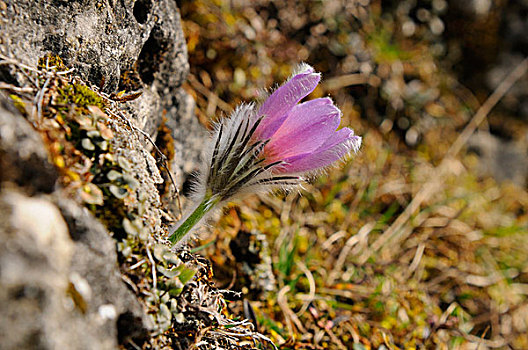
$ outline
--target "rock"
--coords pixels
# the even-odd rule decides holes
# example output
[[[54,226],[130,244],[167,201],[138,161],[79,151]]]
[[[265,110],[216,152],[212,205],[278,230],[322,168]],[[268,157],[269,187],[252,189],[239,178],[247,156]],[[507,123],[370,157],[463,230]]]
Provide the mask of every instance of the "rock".
[[[476,153],[479,157],[479,172],[484,175],[492,175],[498,182],[510,181],[520,186],[525,186],[528,173],[528,156],[523,148],[512,142],[505,141],[491,134],[483,132],[479,132],[471,137],[468,143],[468,151]]]
[[[50,197],[42,197],[39,193],[49,193],[55,190],[56,170],[48,163],[46,150],[40,136],[4,96],[0,97],[0,153],[1,175],[0,207],[3,219],[0,223],[0,305],[0,340],[3,349],[37,348],[42,349],[66,348],[73,349],[115,349],[118,342],[145,336],[151,327],[138,301],[122,280],[117,261],[115,242],[105,228],[84,208],[56,192]],[[63,216],[56,206],[52,201],[59,203]],[[27,197],[26,192],[38,197]],[[22,187],[14,189],[15,184]]]
[[[14,107],[12,102],[2,93],[0,93],[0,182],[10,181],[25,187],[27,191],[31,193],[40,192],[49,193],[53,191],[55,182],[58,176],[56,170],[48,161],[48,156],[41,138],[28,122],[23,118],[18,110]]]
[[[189,70],[185,41],[181,27],[179,12],[174,0],[101,1],[91,0],[69,1],[22,0],[14,2],[2,2],[4,10],[0,12],[0,46],[2,53],[35,67],[39,59],[47,54],[57,55],[84,80],[108,93],[137,91],[144,92],[137,100],[124,102],[123,106],[130,111],[136,125],[154,137],[164,114],[174,127],[174,137],[177,149],[186,151],[185,158],[197,163],[200,145],[199,141],[204,134],[194,114],[194,102],[180,86],[186,78]],[[173,169],[180,183],[183,178],[183,159],[181,151],[174,156]],[[1,79],[22,81],[26,78],[22,74],[3,70],[0,74]],[[186,171],[194,166],[185,166]]]
[[[134,294],[124,285],[117,263],[117,256],[115,248],[115,242],[101,223],[97,221],[87,209],[79,206],[74,202],[58,196],[58,203],[68,227],[71,237],[74,241],[74,257],[70,269],[70,277],[73,286],[84,301],[85,309],[85,322],[97,331],[102,338],[107,338],[122,343],[135,338],[145,338],[152,327]]]
[[[88,349],[92,344],[95,348],[108,349],[116,343],[106,344],[107,338],[101,337],[82,321],[83,315],[74,308],[74,304],[68,293],[69,285],[69,267],[74,249],[72,241],[68,237],[67,227],[56,206],[45,198],[29,197],[13,189],[5,190],[0,194],[0,207],[3,219],[0,223],[0,295],[0,339],[3,349],[54,349],[65,348]]]
[[[58,200],[66,222],[57,207],[47,197],[28,197],[17,190],[7,189],[0,196],[0,206],[4,219],[0,224],[0,329],[2,349],[115,349],[119,343],[134,338],[145,337],[148,330],[146,317],[138,301],[121,280],[113,241],[102,225],[86,210],[63,198]],[[69,237],[73,233],[74,242]]]
[[[70,1],[59,0],[51,3],[44,0],[32,1],[7,2],[2,29],[3,47],[7,49],[6,54],[30,65],[36,65],[38,59],[48,53],[60,56],[68,67],[75,67],[82,77],[96,86],[102,86],[106,92],[114,92],[118,87],[121,74],[136,64],[143,83],[151,86],[159,73],[167,86],[179,86],[186,76],[188,69],[186,58],[185,44],[181,30],[179,15],[174,2],[169,0],[159,1],[146,0],[132,1],[98,1],[92,0]]]
[[[173,132],[173,136],[175,140],[181,140],[186,139],[185,143],[179,141],[175,145],[175,155],[171,165],[175,169],[177,181],[182,184],[183,180],[187,175],[196,170],[199,163],[204,143],[209,136],[204,128],[197,122],[194,115],[195,101],[186,93],[182,89],[170,96],[171,102],[167,101],[166,104],[171,107],[166,110],[169,115],[173,115],[179,112],[181,117],[168,119],[167,125]]]

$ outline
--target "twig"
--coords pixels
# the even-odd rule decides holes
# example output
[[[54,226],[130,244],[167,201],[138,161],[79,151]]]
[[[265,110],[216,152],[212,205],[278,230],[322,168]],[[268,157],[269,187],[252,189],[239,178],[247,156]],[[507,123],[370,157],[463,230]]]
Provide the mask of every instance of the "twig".
[[[10,90],[19,93],[33,93],[34,91],[34,89],[33,88],[25,87],[19,87],[9,84],[2,82],[0,82],[0,89],[6,90]]]
[[[60,75],[66,75],[71,73],[75,71],[75,68],[70,68],[70,69],[63,71],[56,71],[55,74]]]
[[[328,334],[333,343],[337,345],[337,347],[341,350],[346,350],[347,348],[335,334],[332,330],[332,329],[328,327],[323,327],[324,331]]]
[[[299,261],[297,264],[301,271],[304,273],[308,280],[309,284],[309,293],[308,297],[305,301],[301,308],[297,313],[297,316],[301,316],[305,313],[309,306],[311,302],[315,299],[316,287],[315,280],[312,273],[311,272],[308,268],[303,262]]]
[[[468,334],[460,330],[461,329],[446,327],[440,327],[440,328],[448,330],[454,333],[456,333],[464,338],[468,341],[476,343],[483,344],[488,347],[493,348],[500,348],[506,345],[507,343],[505,339],[498,337],[497,338],[488,340],[474,335]]]
[[[51,78],[52,77],[48,77],[45,82],[43,86],[36,96],[37,101],[36,106],[37,104],[37,116],[36,120],[38,120],[43,116],[42,113],[42,105],[47,86],[49,85]]]
[[[338,275],[339,276],[349,254],[354,246],[358,243],[374,229],[376,222],[370,222],[365,225],[354,235],[349,238],[345,244],[344,248],[341,251],[336,261],[332,270],[329,275],[328,281],[325,285],[331,286],[335,281]]]
[[[484,339],[484,338],[489,330],[490,326],[488,325],[485,329],[480,338],[483,339]],[[477,344],[477,349],[475,350],[479,350],[480,349],[480,345],[482,345],[482,342],[479,342],[478,346]]]
[[[131,287],[133,291],[137,294],[139,293],[138,287],[135,284],[127,275],[121,274],[121,279]]]
[[[141,350],[141,349],[138,345],[134,343],[132,339],[128,339],[127,342],[133,347],[137,350]]]
[[[147,261],[144,259],[142,259],[135,264],[129,267],[128,270],[129,271],[133,270],[140,266]]]
[[[39,88],[39,84],[38,80],[34,80],[32,76],[25,71],[29,69],[32,73],[36,71],[40,76],[41,72],[40,71],[33,69],[13,59],[8,59],[6,60],[0,61],[0,65],[9,64],[11,64],[15,66],[36,88]],[[5,57],[5,56],[0,55],[0,56]]]
[[[290,286],[286,285],[278,292],[277,297],[277,302],[283,313],[284,314],[286,323],[290,334],[294,334],[292,322],[293,322],[299,331],[306,334],[306,330],[297,316],[290,308],[288,305],[286,295],[290,290]]]
[[[486,117],[493,108],[513,85],[528,71],[528,58],[525,58],[504,80],[488,98],[477,111],[474,115],[472,119],[451,146],[438,167],[430,181],[423,185],[406,208],[393,223],[372,245],[359,260],[361,264],[367,261],[373,252],[377,251],[396,236],[404,225],[419,208],[421,204],[440,188],[443,181],[444,174],[447,172],[449,163],[459,152],[479,125]],[[402,240],[405,239],[409,232],[398,239]]]
[[[391,344],[391,340],[393,343],[393,340],[392,339],[388,339],[387,333],[384,331],[381,332],[382,336],[383,340],[384,340],[384,344],[389,348],[387,349],[393,350],[394,348]]]
[[[198,80],[194,75],[190,74],[188,80],[192,87],[197,91],[209,99],[214,99],[215,104],[226,113],[230,113],[233,109],[230,105],[218,97],[215,93],[211,91],[206,87],[198,81]]]
[[[28,66],[18,61],[8,57],[2,54],[0,54],[0,59],[4,60],[2,61],[0,61],[0,65],[7,64],[12,64],[21,68],[31,71],[35,72],[40,73],[39,70],[33,67]]]
[[[417,269],[423,256],[423,254],[425,249],[425,245],[422,241],[418,246],[414,257],[409,267],[408,271],[409,277],[411,276],[413,272]]]
[[[157,286],[157,281],[156,266],[153,258],[147,243],[147,245],[145,246],[148,258],[151,263],[152,267],[153,286],[153,290],[156,290]]]
[[[347,290],[334,289],[330,288],[319,288],[318,293],[322,295],[326,295],[337,296],[346,298],[353,299],[358,297],[358,295],[364,296],[368,296],[374,292],[374,288],[368,286],[364,286],[359,284],[351,285],[353,284],[347,284]]]
[[[350,86],[357,85],[361,85],[365,84],[369,82],[369,77],[363,74],[359,74],[349,74],[343,75],[328,79],[322,84],[322,88],[326,91],[331,91],[338,90],[345,87]]]
[[[334,233],[327,239],[321,244],[321,249],[324,250],[329,250],[333,245],[336,242],[342,238],[346,236],[346,231],[342,230],[341,230]]]

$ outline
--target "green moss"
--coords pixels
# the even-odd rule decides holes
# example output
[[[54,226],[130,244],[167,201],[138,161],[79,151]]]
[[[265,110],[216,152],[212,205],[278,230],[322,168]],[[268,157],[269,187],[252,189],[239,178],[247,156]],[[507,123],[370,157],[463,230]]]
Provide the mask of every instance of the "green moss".
[[[38,62],[37,66],[42,69],[47,69],[53,66],[56,71],[65,71],[68,69],[61,58],[59,56],[50,54],[46,54],[45,56],[41,57],[38,61]]]
[[[12,100],[15,107],[19,110],[22,115],[27,116],[27,112],[25,103],[24,102],[19,96],[12,94],[9,95],[9,96]]]
[[[85,108],[89,106],[96,106],[102,109],[105,107],[105,102],[99,94],[88,87],[84,85],[77,83],[67,84],[65,86],[57,88],[58,95],[56,101],[57,104],[62,105],[68,105],[74,104],[80,108]]]
[[[366,37],[368,44],[373,48],[375,56],[375,60],[379,63],[391,63],[397,61],[405,61],[411,59],[411,54],[402,49],[398,43],[394,38],[391,31],[382,28],[372,33]]]

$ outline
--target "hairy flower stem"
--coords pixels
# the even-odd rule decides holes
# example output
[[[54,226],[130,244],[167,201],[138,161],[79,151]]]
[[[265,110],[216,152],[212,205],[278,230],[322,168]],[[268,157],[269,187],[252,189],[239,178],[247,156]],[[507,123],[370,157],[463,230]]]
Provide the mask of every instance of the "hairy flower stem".
[[[220,202],[220,197],[211,195],[206,195],[200,204],[196,208],[181,224],[174,232],[170,235],[169,240],[172,244],[175,244],[185,237],[194,226],[211,210],[214,206]]]

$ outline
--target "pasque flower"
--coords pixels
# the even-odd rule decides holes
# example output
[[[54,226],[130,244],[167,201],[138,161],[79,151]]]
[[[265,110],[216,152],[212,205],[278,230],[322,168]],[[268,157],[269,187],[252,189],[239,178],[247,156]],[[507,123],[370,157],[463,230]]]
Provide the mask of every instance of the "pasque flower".
[[[311,176],[346,156],[353,151],[357,152],[361,144],[361,137],[355,136],[353,130],[345,127],[337,130],[341,120],[341,112],[329,98],[319,98],[298,104],[300,101],[315,89],[320,80],[320,74],[307,64],[301,64],[289,80],[276,90],[258,107],[253,104],[239,106],[231,116],[217,124],[209,145],[205,148],[202,168],[194,185],[194,205],[182,219],[178,225],[170,229],[169,240],[173,243],[179,242],[218,204],[229,200],[238,195],[272,189],[277,187],[294,188]]]

